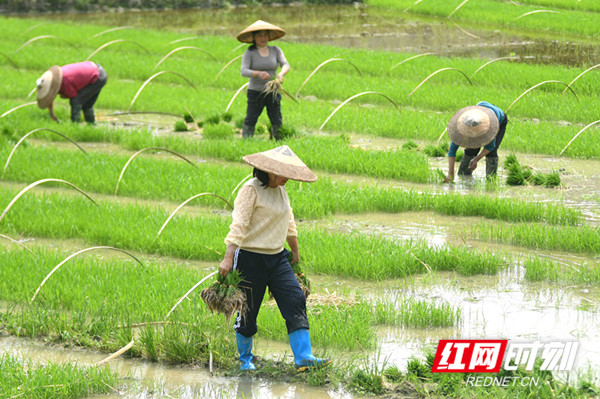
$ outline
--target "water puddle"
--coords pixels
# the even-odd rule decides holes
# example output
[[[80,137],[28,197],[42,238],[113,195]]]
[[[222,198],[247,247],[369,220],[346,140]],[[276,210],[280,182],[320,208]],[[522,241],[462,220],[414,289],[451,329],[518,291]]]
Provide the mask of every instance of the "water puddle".
[[[245,377],[224,377],[214,376],[206,369],[189,366],[172,366],[135,359],[121,357],[110,363],[110,368],[124,378],[124,386],[118,387],[119,391],[112,394],[92,396],[96,398],[116,399],[121,398],[136,398],[175,397],[183,399],[238,398],[307,398],[324,399],[337,398],[342,399],[363,397],[326,389],[293,384],[277,383]],[[47,345],[39,342],[13,337],[0,337],[0,351],[39,364],[54,362],[76,363],[83,366],[90,366],[105,358],[106,354],[98,353],[90,350],[72,349]]]
[[[491,59],[508,56],[516,56],[529,63],[558,64],[574,66],[594,65],[600,56],[600,45],[581,38],[588,43],[559,42],[549,33],[543,36],[532,37],[509,30],[487,30],[483,27],[473,27],[463,23],[433,18],[368,6],[306,6],[298,5],[285,7],[244,7],[221,9],[146,11],[133,11],[85,14],[53,14],[52,19],[74,20],[113,26],[133,26],[176,31],[196,35],[213,35],[234,37],[250,20],[263,19],[266,14],[289,32],[283,40],[292,42],[325,44],[355,49],[385,50],[396,52],[434,52],[449,56],[472,56]],[[35,33],[53,29],[50,25],[38,29]]]

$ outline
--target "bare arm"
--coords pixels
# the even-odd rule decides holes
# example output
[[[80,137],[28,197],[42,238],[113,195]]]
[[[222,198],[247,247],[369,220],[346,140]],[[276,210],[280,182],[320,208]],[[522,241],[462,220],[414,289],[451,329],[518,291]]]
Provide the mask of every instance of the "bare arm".
[[[231,244],[227,246],[225,255],[223,260],[220,264],[219,269],[219,273],[222,277],[226,277],[228,273],[232,270],[233,264],[233,259],[235,252],[238,248],[235,244]]]
[[[483,157],[487,156],[490,152],[490,151],[484,148],[483,148],[479,154],[474,158],[470,161],[469,165],[469,169],[473,170],[476,169],[478,161],[482,159]]]
[[[289,246],[292,253],[292,259],[291,264],[299,262],[299,249],[298,245],[297,236],[288,236],[287,238],[287,242]]]
[[[53,106],[53,102],[51,102],[48,107],[49,114],[52,120],[53,119],[55,121],[60,122],[54,113]]]
[[[448,183],[453,182],[454,178],[454,170],[456,157],[448,157],[448,174],[445,179],[443,183]]]

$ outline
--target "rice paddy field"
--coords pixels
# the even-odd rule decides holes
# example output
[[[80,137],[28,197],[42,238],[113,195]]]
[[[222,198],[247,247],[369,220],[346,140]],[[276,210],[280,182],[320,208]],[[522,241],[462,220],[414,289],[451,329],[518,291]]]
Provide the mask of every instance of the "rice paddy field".
[[[452,1],[438,0],[373,0],[352,6],[278,6],[176,11],[119,11],[91,14],[14,15],[0,17],[0,349],[0,397],[15,397],[352,398],[375,395],[388,398],[454,397],[458,398],[597,397],[600,362],[600,97],[600,6],[593,0]],[[334,360],[330,368],[300,375],[295,372],[284,323],[273,300],[264,299],[255,340],[258,371],[248,376],[238,371],[233,323],[209,311],[199,295],[222,259],[235,195],[252,170],[241,157],[286,143],[320,178],[312,184],[289,181],[286,185],[298,224],[301,263],[313,286],[307,304],[314,353]],[[539,379],[536,387],[475,387],[466,385],[467,374],[431,374],[432,357],[440,339],[506,339],[510,342],[579,342],[575,365],[570,372],[517,371],[515,375]],[[244,47],[234,40],[237,32],[258,18],[283,26],[288,34],[278,42],[292,68],[282,87],[292,96],[282,98],[284,141],[270,141],[267,113],[260,117],[255,138],[243,141],[240,133],[246,105],[245,80],[239,72]],[[497,179],[486,180],[484,160],[472,175],[444,185],[449,140],[444,128],[456,110],[484,99],[504,109],[509,119]],[[49,66],[91,60],[103,66],[109,78],[96,103],[96,125],[71,124],[68,100],[55,100],[56,123],[35,104],[35,81]],[[504,159],[511,153],[533,173],[552,174],[561,181],[558,187],[508,184]]]

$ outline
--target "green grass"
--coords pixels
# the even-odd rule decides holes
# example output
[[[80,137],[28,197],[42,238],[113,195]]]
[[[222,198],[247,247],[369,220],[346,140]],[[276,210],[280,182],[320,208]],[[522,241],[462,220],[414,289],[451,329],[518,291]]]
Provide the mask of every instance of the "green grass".
[[[106,367],[87,367],[66,363],[50,363],[42,365],[35,364],[30,361],[25,361],[6,354],[0,354],[0,370],[2,370],[2,377],[0,381],[0,397],[6,398],[59,399],[84,398],[92,395],[109,393],[118,387],[119,381],[115,373]]]

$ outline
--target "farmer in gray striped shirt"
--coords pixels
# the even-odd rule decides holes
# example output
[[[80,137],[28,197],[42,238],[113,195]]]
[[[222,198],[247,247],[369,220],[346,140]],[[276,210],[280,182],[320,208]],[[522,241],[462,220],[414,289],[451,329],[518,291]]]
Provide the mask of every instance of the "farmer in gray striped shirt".
[[[285,31],[281,28],[260,20],[245,28],[236,38],[243,43],[253,43],[245,52],[242,58],[241,75],[249,78],[247,111],[242,130],[242,137],[247,138],[253,136],[257,120],[265,107],[271,123],[271,136],[276,140],[280,140],[279,129],[282,124],[281,105],[281,94],[263,92],[268,82],[274,77],[282,82],[290,67],[281,49],[276,46],[268,46],[269,40],[275,40],[285,35]],[[278,66],[282,69],[277,73]]]

